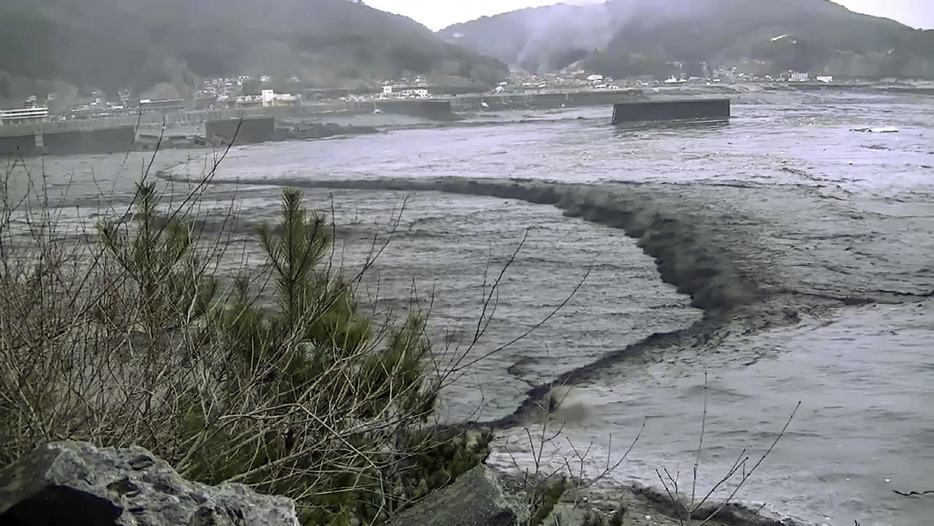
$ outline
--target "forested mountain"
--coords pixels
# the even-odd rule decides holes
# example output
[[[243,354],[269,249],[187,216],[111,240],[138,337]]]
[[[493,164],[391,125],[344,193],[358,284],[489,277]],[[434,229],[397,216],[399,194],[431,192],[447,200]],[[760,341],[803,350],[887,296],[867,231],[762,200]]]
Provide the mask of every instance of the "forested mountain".
[[[97,88],[112,92],[127,87],[139,92],[164,81],[177,86],[191,86],[197,77],[227,76],[245,74],[295,76],[324,87],[399,77],[405,70],[415,73],[441,72],[489,85],[507,72],[504,65],[463,48],[444,43],[429,30],[407,18],[385,13],[348,0],[277,0],[273,2],[231,0],[4,0],[0,5],[0,77],[6,74],[6,90],[18,79],[43,79],[65,82],[82,89]]]
[[[934,31],[918,31],[890,20],[856,14],[828,0],[610,0],[603,4],[575,7],[563,5],[523,10],[452,26],[441,31],[441,37],[534,72],[557,70],[576,62],[590,70],[619,77],[646,74],[660,76],[686,70],[699,75],[717,67],[738,66],[751,73],[777,73],[789,70],[857,77],[934,77]]]

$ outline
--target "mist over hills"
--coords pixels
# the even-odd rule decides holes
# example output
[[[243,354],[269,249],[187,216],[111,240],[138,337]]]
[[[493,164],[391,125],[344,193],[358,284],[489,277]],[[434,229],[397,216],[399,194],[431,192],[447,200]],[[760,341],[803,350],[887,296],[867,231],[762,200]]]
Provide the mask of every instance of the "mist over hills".
[[[578,6],[560,5],[522,10],[451,26],[438,32],[443,38],[532,72],[557,71],[572,64],[615,77],[649,75],[659,77],[677,73],[703,75],[718,67],[736,67],[751,74],[776,74],[790,70],[850,77],[876,78],[892,76],[934,78],[934,31],[916,30],[893,21],[852,12],[828,0],[652,0],[610,0],[602,4]]]
[[[608,4],[580,5],[557,4],[552,6],[524,9],[451,26],[440,31],[439,35],[449,42],[458,44],[511,65],[518,65],[531,72],[548,71],[559,69],[586,56],[592,50],[605,48],[612,38],[617,26]]]
[[[442,41],[425,27],[409,19],[345,0],[278,0],[272,3],[238,0],[5,0],[0,5],[0,98],[8,98],[30,83],[46,85],[65,84],[84,90],[95,88],[111,92],[129,87],[138,93],[166,82],[182,91],[196,83],[197,77],[252,75],[294,76],[320,87],[343,86],[399,77],[405,71],[421,74],[447,75],[463,83],[491,84],[506,73],[504,64]]]

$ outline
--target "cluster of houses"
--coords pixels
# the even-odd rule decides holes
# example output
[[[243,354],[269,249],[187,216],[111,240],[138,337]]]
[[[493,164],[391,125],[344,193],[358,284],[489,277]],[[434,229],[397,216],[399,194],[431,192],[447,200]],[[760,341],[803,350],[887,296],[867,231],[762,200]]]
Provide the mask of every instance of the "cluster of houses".
[[[50,102],[55,100],[55,94],[49,94],[43,102],[35,95],[28,97],[21,108],[0,110],[0,125],[60,120],[101,118],[142,113],[159,113],[178,112],[193,108],[190,101],[180,98],[148,98],[132,99],[129,90],[123,90],[119,92],[119,99],[109,100],[106,94],[95,90],[84,102],[54,114],[50,109]],[[302,100],[302,96],[285,93],[278,93],[271,89],[249,90],[254,94],[243,94],[245,83],[254,82],[258,88],[271,81],[266,75],[257,79],[247,76],[236,77],[210,79],[202,82],[194,98],[194,109],[265,107],[300,104]],[[292,82],[297,84],[299,79],[293,77]]]
[[[290,93],[277,93],[272,89],[264,89],[262,85],[268,85],[272,80],[270,76],[264,75],[257,78],[246,76],[216,78],[202,81],[195,96],[195,107],[201,109],[264,107],[299,104],[302,99],[301,95],[294,95]],[[296,76],[288,80],[297,86],[300,81]]]
[[[804,72],[789,71],[783,74],[782,74],[779,80],[790,82],[810,82],[811,78],[809,74]],[[816,75],[813,80],[817,82],[828,84],[833,83],[834,77],[830,75]]]
[[[586,90],[618,90],[621,86],[613,78],[583,70],[574,70],[561,73],[528,75],[514,74],[508,82],[502,82],[492,91],[499,93],[520,91],[525,92],[575,91]]]
[[[211,108],[221,107],[234,108],[261,107],[286,106],[293,105],[301,103],[301,95],[285,94],[280,94],[276,93],[271,89],[264,89],[257,95],[239,95],[232,98],[223,98],[216,101],[219,104],[211,105]]]
[[[119,101],[108,101],[104,93],[94,92],[89,100],[72,108],[65,114],[52,116],[48,104],[55,99],[53,94],[48,95],[46,101],[39,101],[37,96],[29,97],[22,108],[0,110],[0,125],[61,119],[95,118],[129,114],[158,112],[162,113],[183,111],[187,109],[236,109],[241,108],[286,106],[303,104],[302,94],[278,93],[269,87],[273,80],[266,75],[258,77],[244,76],[207,79],[201,82],[192,102],[179,98],[157,99],[147,98],[132,100],[128,90],[119,92]],[[615,82],[612,78],[584,71],[566,71],[560,74],[536,75],[515,74],[506,82],[501,83],[492,90],[496,93],[516,91],[614,90],[653,81],[653,85],[691,83],[695,81],[725,81],[810,82],[833,83],[833,76],[819,75],[813,78],[806,72],[789,71],[777,77],[749,77],[733,69],[711,72],[714,79],[673,77],[665,81],[641,79],[645,82],[631,81]],[[423,99],[435,96],[457,94],[430,85],[424,78],[418,76],[397,81],[387,81],[375,90],[305,90],[306,100],[334,99],[347,100]],[[301,79],[294,77],[276,85],[293,85],[298,91]]]

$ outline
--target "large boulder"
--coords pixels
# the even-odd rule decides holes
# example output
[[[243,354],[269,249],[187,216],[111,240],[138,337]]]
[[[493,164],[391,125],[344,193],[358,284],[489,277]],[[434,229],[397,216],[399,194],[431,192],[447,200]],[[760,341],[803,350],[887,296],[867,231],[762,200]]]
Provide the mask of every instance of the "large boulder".
[[[421,502],[391,519],[388,526],[516,526],[520,520],[521,508],[506,495],[496,472],[484,465],[479,465],[459,477],[450,486],[431,493]]]
[[[97,448],[84,442],[61,442],[42,446],[0,471],[0,524],[14,526],[248,526],[298,526],[294,503],[289,499],[258,494],[243,485],[227,484],[212,486],[186,481],[166,463],[139,446],[125,449]]]

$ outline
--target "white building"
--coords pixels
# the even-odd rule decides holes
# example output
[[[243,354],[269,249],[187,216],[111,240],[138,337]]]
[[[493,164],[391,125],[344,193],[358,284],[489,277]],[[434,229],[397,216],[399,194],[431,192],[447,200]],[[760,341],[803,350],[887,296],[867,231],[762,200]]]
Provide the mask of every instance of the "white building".
[[[262,96],[242,95],[235,98],[235,102],[238,107],[251,106],[258,106],[262,104]]]
[[[11,124],[15,124],[29,122],[39,122],[48,120],[49,116],[48,108],[31,107],[33,108],[25,108],[5,110],[0,110],[0,125]]]
[[[260,98],[263,107],[286,105],[297,103],[299,99],[297,96],[290,94],[277,94],[271,89],[263,89]]]
[[[412,88],[410,89],[406,89],[402,91],[402,95],[405,97],[424,98],[429,96],[429,90],[426,88]]]
[[[789,79],[790,82],[807,82],[809,79],[809,74],[800,72],[790,72]]]
[[[388,84],[382,86],[381,98],[393,97],[396,98],[426,98],[430,96],[430,92],[429,88],[423,85],[392,85]]]

